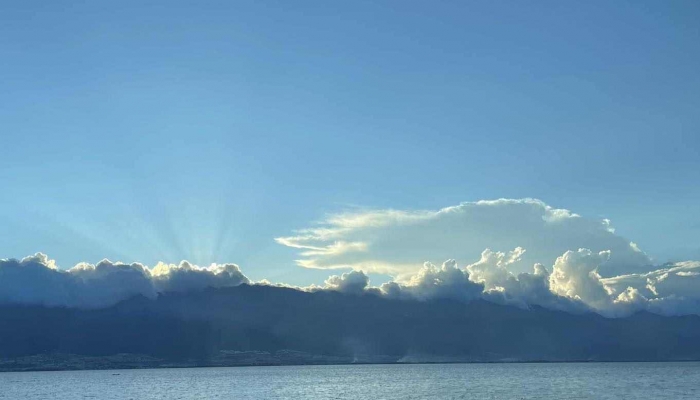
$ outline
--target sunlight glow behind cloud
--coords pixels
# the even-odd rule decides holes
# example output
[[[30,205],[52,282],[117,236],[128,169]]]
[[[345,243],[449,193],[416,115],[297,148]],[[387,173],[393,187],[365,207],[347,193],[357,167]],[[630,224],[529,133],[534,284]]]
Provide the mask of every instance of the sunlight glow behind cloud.
[[[138,295],[154,299],[159,293],[199,291],[208,288],[232,287],[244,284],[268,285],[306,291],[336,291],[351,295],[372,295],[398,299],[430,300],[445,299],[464,301],[480,299],[527,308],[538,306],[577,313],[591,311],[612,317],[623,316],[643,309],[665,315],[700,314],[700,261],[688,261],[653,267],[650,258],[633,243],[615,233],[609,221],[588,219],[564,209],[555,209],[536,199],[509,200],[502,199],[461,204],[436,211],[409,211],[385,210],[333,215],[316,228],[304,229],[294,236],[275,239],[280,243],[301,250],[301,266],[324,269],[345,268],[351,271],[331,276],[320,286],[297,287],[265,280],[254,283],[234,264],[214,264],[203,268],[186,261],[176,264],[158,263],[153,269],[139,263],[128,264],[104,260],[96,264],[81,263],[67,270],[60,270],[54,261],[41,253],[20,260],[12,259],[0,260],[0,303],[11,303],[88,308],[106,307]],[[367,272],[391,272],[395,278],[379,287],[371,286]],[[447,259],[438,267],[432,260]]]

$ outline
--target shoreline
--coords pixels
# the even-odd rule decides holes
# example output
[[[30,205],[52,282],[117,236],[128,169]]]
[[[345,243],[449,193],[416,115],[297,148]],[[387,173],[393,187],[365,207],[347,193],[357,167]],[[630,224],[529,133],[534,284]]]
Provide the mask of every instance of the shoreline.
[[[148,356],[125,354],[101,357],[59,354],[49,356],[43,355],[13,358],[0,358],[0,372],[50,372],[73,371],[108,371],[154,369],[218,368],[257,367],[329,366],[370,365],[433,365],[456,364],[576,364],[607,363],[675,363],[700,362],[698,359],[636,360],[632,359],[612,360],[512,360],[505,359],[483,360],[449,360],[441,359],[418,361],[391,361],[387,360],[367,361],[316,360],[316,362],[304,362],[300,360],[296,362],[228,362],[200,361],[191,360],[181,361],[154,359]],[[123,360],[128,357],[149,357],[149,361]],[[120,362],[109,358],[112,357],[121,357]]]

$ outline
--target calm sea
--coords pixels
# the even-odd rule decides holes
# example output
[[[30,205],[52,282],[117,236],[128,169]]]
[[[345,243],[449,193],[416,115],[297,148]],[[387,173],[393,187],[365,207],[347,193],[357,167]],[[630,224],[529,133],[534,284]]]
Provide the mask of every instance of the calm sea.
[[[646,399],[700,399],[700,363],[572,363],[568,364],[464,364],[308,366],[176,369],[45,372],[0,373],[0,399],[229,399],[618,399],[623,398]]]

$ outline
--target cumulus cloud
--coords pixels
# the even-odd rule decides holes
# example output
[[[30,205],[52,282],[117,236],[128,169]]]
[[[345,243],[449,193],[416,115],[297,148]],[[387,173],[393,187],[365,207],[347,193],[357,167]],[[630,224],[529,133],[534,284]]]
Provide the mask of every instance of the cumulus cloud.
[[[637,311],[645,310],[664,315],[700,314],[700,262],[685,262],[667,265],[663,268],[643,274],[631,274],[602,279],[598,271],[612,258],[609,251],[594,252],[588,249],[580,249],[566,252],[555,260],[550,272],[543,264],[535,264],[532,272],[513,273],[510,269],[525,254],[525,249],[517,248],[509,252],[497,252],[487,249],[483,251],[479,260],[462,268],[458,267],[454,260],[447,260],[440,269],[428,262],[416,274],[401,281],[391,281],[380,286],[380,293],[391,298],[408,298],[426,300],[441,298],[469,301],[478,298],[525,308],[536,306],[578,313],[586,311],[596,312],[609,317],[625,316]]]
[[[297,231],[295,236],[276,238],[277,242],[300,250],[301,259],[297,261],[299,265],[310,268],[350,268],[396,275],[415,273],[424,261],[438,263],[445,259],[474,260],[485,248],[506,249],[523,248],[528,250],[510,266],[516,272],[526,272],[535,264],[550,265],[566,251],[587,248],[594,252],[610,251],[609,260],[598,271],[602,277],[610,277],[628,273],[640,273],[647,270],[652,261],[632,242],[616,234],[608,220],[586,218],[565,209],[556,209],[536,199],[501,200],[468,202],[434,211],[374,210],[331,215],[317,226]]]
[[[125,264],[104,260],[96,264],[81,263],[68,270],[57,269],[55,262],[42,253],[19,260],[11,259],[0,260],[0,303],[12,303],[85,308],[98,308],[108,306],[137,295],[153,298],[159,292],[200,290],[206,287],[236,286],[249,281],[235,264],[214,265],[207,267],[199,267],[184,261],[179,265],[159,264],[152,270],[139,263]]]
[[[467,266],[465,270],[469,273],[469,279],[473,281],[484,285],[484,291],[483,296],[489,300],[526,308],[532,305],[536,305],[554,309],[573,311],[581,311],[585,309],[582,305],[557,295],[551,291],[549,283],[550,273],[544,265],[538,263],[533,266],[533,272],[524,272],[516,274],[511,270],[513,265],[519,262],[527,250],[519,247],[507,253],[494,251],[487,249],[482,252],[480,260]]]
[[[250,280],[244,275],[238,265],[234,264],[214,264],[208,267],[204,268],[193,265],[186,261],[182,261],[179,265],[159,263],[151,270],[151,279],[157,291],[162,292],[182,292],[198,290],[208,287],[226,287],[237,286],[241,284],[249,284]]]
[[[325,286],[312,286],[295,289],[309,291],[330,290],[355,295],[370,293],[400,300],[423,300],[448,299],[466,302],[479,299],[526,308],[537,306],[576,313],[587,312],[596,312],[608,317],[626,316],[637,311],[645,310],[664,315],[700,314],[700,262],[685,262],[672,264],[648,273],[623,275],[610,278],[602,278],[598,272],[611,258],[611,251],[592,252],[589,248],[566,252],[556,259],[550,269],[541,264],[534,264],[532,272],[515,273],[510,269],[518,263],[526,252],[524,248],[516,248],[508,253],[484,249],[479,260],[460,268],[454,260],[448,260],[438,267],[427,261],[416,274],[387,282],[378,287],[371,287],[368,276],[362,271],[354,271],[332,276],[325,281]]]
[[[660,268],[650,272],[639,274],[631,274],[610,278],[601,279],[601,283],[606,287],[617,304],[622,305],[627,304],[634,308],[641,308],[656,313],[669,315],[700,314],[700,261],[687,261],[677,263],[667,264]]]
[[[568,251],[556,260],[552,273],[549,278],[550,288],[552,292],[561,296],[579,300],[597,310],[606,310],[609,306],[611,293],[602,282],[598,270],[603,263],[610,259],[610,251],[595,253],[588,249],[580,249],[576,251]]]
[[[513,272],[513,266],[520,262],[527,251],[519,247],[507,252],[484,250],[478,260],[461,268],[452,258],[439,267],[427,261],[414,275],[401,277],[373,288],[366,273],[356,270],[329,277],[323,286],[294,287],[280,283],[261,281],[254,284],[288,288],[312,292],[324,290],[353,295],[372,294],[400,300],[422,300],[449,299],[467,302],[480,299],[527,308],[536,306],[573,312],[593,311],[609,317],[623,316],[641,310],[667,315],[700,314],[700,262],[690,261],[665,265],[650,272],[603,278],[598,272],[612,257],[611,251],[594,252],[589,249],[570,250],[558,257],[549,269],[543,264],[534,264],[532,272]],[[153,298],[159,293],[196,291],[209,287],[229,287],[252,283],[234,263],[200,267],[183,260],[179,265],[159,263],[152,269],[138,263],[126,264],[104,260],[96,264],[81,263],[68,270],[61,270],[45,255],[40,253],[20,260],[0,260],[0,303],[27,304],[84,308],[102,308],[137,295]]]
[[[448,299],[464,301],[479,299],[526,308],[536,305],[548,308],[576,312],[591,310],[589,306],[578,299],[560,296],[550,290],[550,273],[542,264],[535,264],[533,272],[524,272],[516,274],[509,270],[510,266],[519,261],[526,249],[517,248],[509,252],[498,252],[487,249],[483,251],[479,260],[462,268],[458,267],[455,260],[447,260],[439,268],[428,262],[414,275],[380,285],[379,293],[390,298],[427,300],[438,299]]]
[[[326,289],[338,291],[344,293],[359,294],[365,291],[365,290],[369,285],[369,277],[362,271],[350,271],[352,272],[344,273],[341,276],[335,275],[328,278],[325,282],[325,287]]]
[[[478,297],[526,308],[534,305],[570,311],[590,310],[609,316],[626,315],[639,309],[664,314],[700,314],[700,262],[687,262],[654,267],[650,258],[631,241],[616,234],[609,220],[585,218],[568,210],[554,208],[537,199],[500,199],[491,201],[468,202],[434,211],[374,210],[331,215],[314,227],[300,230],[293,236],[277,238],[277,242],[300,250],[301,259],[296,262],[303,267],[324,269],[345,268],[385,273],[395,276],[395,280],[381,286],[380,293],[386,296],[423,299],[444,298],[470,300]],[[453,258],[463,261],[478,260],[459,268]],[[432,263],[450,259],[439,268]],[[514,249],[506,253],[490,249]]]
[[[397,298],[404,298],[409,297],[424,300],[445,298],[463,300],[471,300],[479,296],[483,291],[484,285],[470,281],[468,272],[464,270],[457,268],[455,260],[448,260],[439,268],[427,261],[416,275],[412,276],[407,282],[403,283],[394,281],[383,284],[380,288],[381,292],[390,297]]]

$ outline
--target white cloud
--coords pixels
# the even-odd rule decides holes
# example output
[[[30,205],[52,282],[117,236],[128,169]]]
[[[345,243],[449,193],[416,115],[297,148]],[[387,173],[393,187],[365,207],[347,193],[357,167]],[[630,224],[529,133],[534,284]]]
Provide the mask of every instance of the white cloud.
[[[580,311],[583,307],[556,295],[550,290],[549,283],[550,273],[544,265],[538,263],[534,265],[533,272],[524,272],[516,274],[511,271],[513,265],[519,262],[526,250],[519,247],[508,253],[496,252],[487,249],[483,251],[480,260],[467,266],[466,270],[469,274],[469,279],[484,285],[484,297],[490,300],[519,306],[525,308],[534,305],[555,309],[574,311]]]
[[[249,284],[249,279],[243,274],[238,266],[234,264],[214,264],[208,267],[200,267],[193,265],[186,261],[182,261],[179,265],[158,263],[151,272],[152,280],[157,291],[162,292],[172,291],[179,292],[199,290],[208,287],[224,287],[237,286],[244,283]]]
[[[423,300],[446,299],[469,301],[479,298],[525,308],[536,306],[573,312],[591,310],[610,317],[627,315],[635,311],[646,310],[665,315],[700,314],[700,262],[685,262],[665,265],[651,272],[603,278],[596,272],[605,266],[611,256],[609,251],[594,252],[588,249],[569,250],[556,259],[550,272],[543,264],[535,264],[532,272],[515,273],[511,270],[527,252],[521,247],[508,252],[484,250],[476,262],[459,268],[455,260],[448,260],[438,267],[428,261],[414,275],[402,277],[374,288],[363,271],[352,271],[329,277],[323,286],[294,287],[262,281],[255,284],[314,292],[326,290],[355,295],[370,293],[390,298]],[[95,265],[82,263],[68,270],[60,270],[46,255],[39,254],[20,260],[0,260],[0,303],[12,303],[89,308],[105,307],[137,295],[153,298],[160,292],[196,291],[209,287],[228,287],[251,283],[235,263],[199,267],[184,261],[177,265],[159,263],[153,270],[139,263],[125,264],[103,260]]]
[[[424,300],[449,299],[468,301],[479,298],[525,308],[536,306],[575,312],[590,310],[609,316],[619,316],[643,309],[663,314],[700,314],[700,262],[685,262],[652,267],[650,260],[635,244],[615,233],[608,220],[587,219],[567,210],[551,208],[539,200],[501,200],[461,204],[436,211],[409,211],[385,210],[332,215],[318,227],[300,231],[297,236],[278,238],[279,243],[300,249],[300,265],[312,268],[346,268],[352,271],[329,277],[323,286],[291,287],[285,284],[262,281],[256,284],[310,291],[330,290],[353,295],[370,293],[391,298]],[[236,264],[223,264],[200,267],[184,261],[177,265],[160,263],[151,269],[139,263],[125,264],[103,260],[95,265],[82,263],[68,270],[60,270],[46,255],[39,253],[21,260],[0,260],[0,303],[17,303],[90,308],[104,307],[137,295],[153,298],[160,292],[180,292],[201,290],[207,287],[228,287],[251,283]],[[391,273],[395,279],[378,287],[372,287],[365,271]],[[456,259],[472,263],[459,266]],[[434,263],[446,260],[440,267]]]
[[[611,291],[611,296],[616,297],[617,303],[628,303],[633,304],[638,308],[642,308],[657,313],[670,315],[691,314],[700,314],[700,261],[687,261],[665,265],[661,268],[647,273],[622,275],[617,277],[602,279],[601,282]],[[629,296],[633,293],[634,297]]]
[[[356,294],[362,294],[369,285],[369,278],[363,271],[351,271],[338,276],[339,275],[334,275],[328,278],[325,282],[325,289],[338,291],[343,293]]]
[[[57,269],[55,262],[42,253],[19,260],[9,259],[0,260],[0,303],[13,303],[86,308],[98,308],[108,306],[137,295],[153,298],[159,292],[200,290],[206,287],[236,286],[249,281],[235,264],[214,265],[204,268],[196,266],[184,261],[179,266],[160,264],[152,270],[139,263],[125,264],[104,260],[96,264],[81,263],[68,270]]]
[[[521,247],[509,252],[496,252],[486,249],[478,261],[460,269],[453,260],[446,261],[440,269],[427,262],[417,274],[399,281],[391,281],[381,286],[380,293],[393,298],[411,298],[423,300],[445,298],[468,301],[477,298],[528,308],[534,305],[571,312],[594,311],[609,317],[625,316],[637,311],[645,310],[665,315],[700,314],[700,262],[685,262],[668,265],[664,268],[642,274],[631,274],[608,278],[601,278],[597,271],[607,263],[611,256],[609,251],[594,252],[588,249],[569,250],[555,260],[551,274],[544,265],[535,264],[534,272],[514,274],[509,268],[518,261],[525,252]]]
[[[595,252],[611,250],[610,260],[598,271],[603,277],[644,271],[651,263],[650,259],[631,242],[615,233],[609,221],[586,218],[564,209],[553,208],[536,199],[501,200],[469,202],[435,211],[376,210],[332,215],[315,227],[299,230],[295,236],[276,238],[277,242],[290,247],[301,249],[299,265],[310,268],[350,268],[396,275],[415,273],[426,260],[437,264],[445,259],[474,260],[485,248],[502,249],[526,248],[527,252],[510,267],[517,272],[527,271],[535,263],[550,265],[565,251],[587,248]]]
[[[350,268],[395,275],[395,280],[381,286],[381,293],[391,297],[472,299],[478,297],[523,307],[538,306],[572,311],[591,310],[610,316],[625,315],[638,310],[648,310],[663,314],[700,313],[700,263],[690,262],[654,267],[649,257],[633,242],[616,234],[609,220],[585,218],[568,210],[553,208],[536,199],[500,199],[466,203],[433,211],[374,210],[331,215],[317,226],[298,231],[297,235],[276,239],[279,243],[302,250],[299,265],[311,268]],[[433,264],[453,257],[463,261],[479,260],[460,269],[453,259],[438,268]],[[509,252],[493,251],[489,249],[515,249]]]
[[[610,294],[605,285],[601,283],[601,278],[598,272],[599,267],[610,258],[610,251],[595,253],[588,249],[580,249],[576,251],[568,251],[558,258],[554,264],[552,273],[549,278],[550,290],[554,293],[561,296],[579,300],[597,310],[603,310],[608,309],[611,301]]]
[[[482,284],[470,281],[468,271],[457,268],[455,260],[448,260],[439,268],[427,261],[414,277],[413,275],[407,282],[401,282],[393,281],[383,284],[380,288],[381,292],[387,296],[394,298],[404,298],[408,297],[426,300],[444,298],[463,300],[471,300],[480,296],[484,288]]]
[[[480,260],[466,267],[472,281],[485,284],[485,290],[500,290],[509,285],[509,281],[514,278],[513,274],[507,268],[519,261],[525,252],[525,249],[518,247],[509,253],[495,252],[487,249],[482,252]]]

